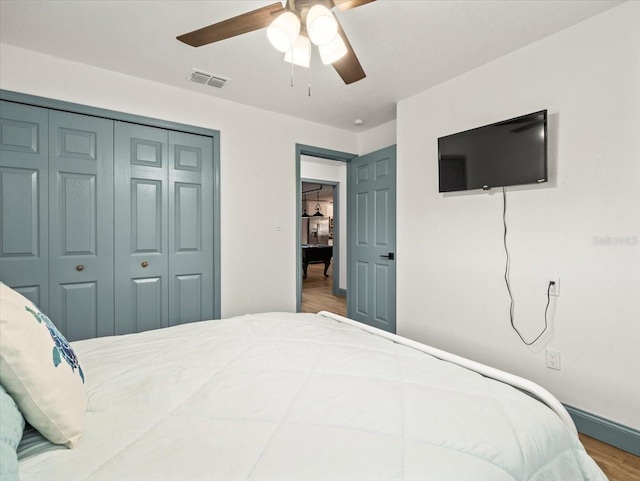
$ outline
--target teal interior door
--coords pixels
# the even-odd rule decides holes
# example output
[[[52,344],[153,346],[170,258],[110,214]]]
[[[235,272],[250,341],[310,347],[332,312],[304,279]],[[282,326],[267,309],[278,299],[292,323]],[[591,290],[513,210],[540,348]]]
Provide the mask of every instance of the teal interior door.
[[[169,325],[214,318],[213,287],[213,166],[211,160],[213,153],[213,143],[212,138],[191,134],[169,131],[169,210],[168,214],[169,250]]]
[[[396,224],[395,220],[396,206],[396,147],[392,146],[354,159],[348,165],[348,252],[349,264],[347,310],[350,318],[393,333],[396,333]]]
[[[49,316],[69,340],[76,340],[114,334],[113,278],[114,274],[113,257],[113,121],[99,118],[51,110],[49,116],[49,217],[50,299]]]
[[[2,101],[0,107],[0,280],[24,295],[46,312],[49,310],[48,224],[48,113],[46,109]]]

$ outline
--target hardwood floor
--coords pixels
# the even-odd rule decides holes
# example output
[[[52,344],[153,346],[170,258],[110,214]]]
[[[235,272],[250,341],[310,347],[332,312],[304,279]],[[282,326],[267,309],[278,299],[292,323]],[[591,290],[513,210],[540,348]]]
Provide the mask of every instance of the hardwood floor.
[[[598,464],[610,481],[640,481],[640,457],[638,457],[580,433],[580,439],[589,454]]]
[[[322,310],[327,310],[346,317],[346,298],[338,297],[334,296],[332,292],[332,273],[333,263],[329,268],[327,273],[330,277],[324,277],[324,264],[310,264],[308,267],[308,274],[307,279],[303,279],[302,300],[301,311],[315,313]]]
[[[640,458],[587,436],[580,434],[580,439],[589,454],[597,463],[609,479],[609,481],[640,481]],[[314,313],[322,310],[326,310],[346,316],[346,299],[333,296],[331,277],[325,278],[323,274],[324,265],[320,264],[313,264],[308,266],[308,277],[303,281],[302,304],[302,312],[309,312]],[[332,275],[331,267],[327,274]]]

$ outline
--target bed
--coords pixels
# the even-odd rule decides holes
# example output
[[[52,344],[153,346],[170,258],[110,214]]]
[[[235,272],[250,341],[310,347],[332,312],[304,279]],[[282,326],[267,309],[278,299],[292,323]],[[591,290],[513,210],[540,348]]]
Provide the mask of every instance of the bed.
[[[603,480],[607,479],[579,442],[573,423],[558,401],[533,383],[323,311],[318,314],[265,313],[188,324],[135,334],[84,340],[71,344],[83,368],[87,403],[82,438],[74,450],[50,443],[33,428],[27,428],[17,450],[22,481],[145,480],[449,480],[482,481]]]

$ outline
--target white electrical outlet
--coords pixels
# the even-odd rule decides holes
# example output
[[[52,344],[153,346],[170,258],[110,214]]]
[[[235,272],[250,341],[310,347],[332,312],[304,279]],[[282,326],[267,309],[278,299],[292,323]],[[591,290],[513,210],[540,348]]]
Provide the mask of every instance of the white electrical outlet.
[[[547,282],[547,286],[550,297],[551,296],[559,297],[560,289],[560,279],[559,277],[555,278],[551,277]],[[552,286],[550,284],[553,282]]]
[[[560,351],[550,349],[546,349],[546,364],[548,368],[557,370],[561,370],[560,355]]]

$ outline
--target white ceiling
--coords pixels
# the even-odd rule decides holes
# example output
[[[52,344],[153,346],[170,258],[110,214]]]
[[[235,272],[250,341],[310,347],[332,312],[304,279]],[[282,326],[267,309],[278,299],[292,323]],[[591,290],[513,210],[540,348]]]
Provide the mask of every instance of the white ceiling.
[[[399,101],[622,3],[616,0],[492,1],[381,0],[337,14],[368,77],[351,85],[345,85],[331,66],[322,66],[316,51],[310,69],[294,68],[294,86],[290,87],[291,67],[269,43],[264,29],[199,48],[190,47],[176,40],[176,36],[274,2],[268,1],[148,1],[24,1],[2,0],[0,4],[0,42],[187,89],[352,131],[362,131],[395,119],[395,105]],[[192,67],[233,79],[222,90],[186,82]],[[356,118],[364,119],[365,125],[357,128],[353,123]],[[311,98],[306,94],[311,82]]]

